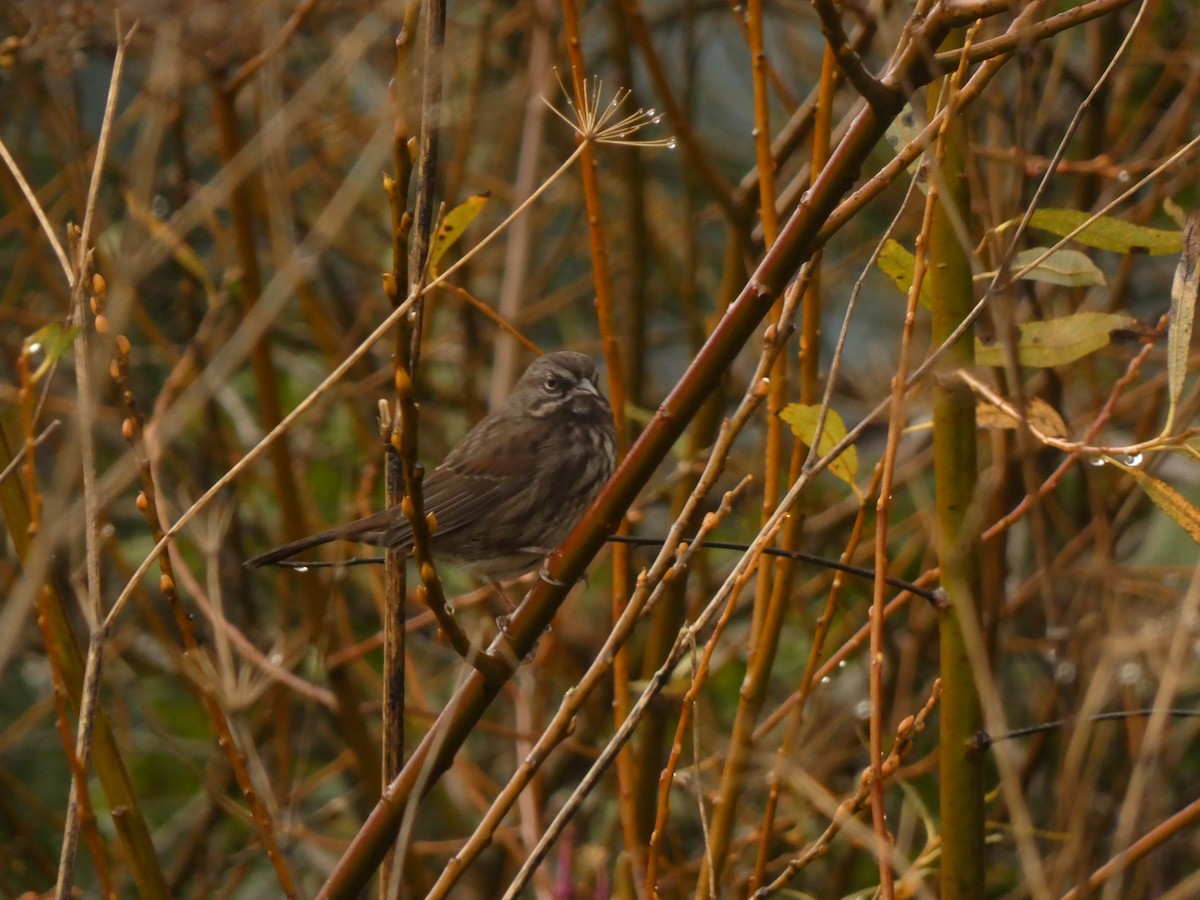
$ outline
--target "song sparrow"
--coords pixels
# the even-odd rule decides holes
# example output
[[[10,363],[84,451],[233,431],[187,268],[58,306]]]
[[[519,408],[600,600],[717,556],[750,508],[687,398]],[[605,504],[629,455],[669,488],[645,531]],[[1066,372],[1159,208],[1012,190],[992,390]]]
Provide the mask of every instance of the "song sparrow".
[[[554,352],[533,360],[501,407],[474,425],[424,483],[424,510],[436,517],[431,546],[435,557],[493,582],[532,571],[568,535],[613,471],[615,463],[615,433],[610,404],[598,391],[596,366],[588,356],[573,352]],[[317,545],[344,539],[398,548],[411,546],[411,527],[398,506],[279,547],[247,560],[249,567],[271,565]]]

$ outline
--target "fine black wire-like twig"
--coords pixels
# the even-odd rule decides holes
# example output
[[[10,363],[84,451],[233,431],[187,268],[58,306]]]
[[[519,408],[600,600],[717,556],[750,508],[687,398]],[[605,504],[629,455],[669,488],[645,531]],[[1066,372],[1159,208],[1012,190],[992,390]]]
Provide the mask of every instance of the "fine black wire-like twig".
[[[971,749],[986,750],[1001,741],[1026,737],[1059,729],[1064,727],[1073,720],[1066,718],[1019,728],[994,736],[984,731],[977,732],[970,741]],[[1081,721],[1088,723],[1111,721],[1120,721],[1136,718],[1147,718],[1159,711],[1152,709],[1110,711],[1089,716]],[[1200,709],[1190,709],[1172,708],[1162,712],[1167,718],[1200,718]]]
[[[809,563],[869,580],[874,579],[875,573],[873,569],[848,564],[800,551],[777,548],[764,548],[763,554]],[[282,560],[273,565],[303,572],[309,569],[381,564],[384,557],[355,557],[345,560],[332,562],[320,561]],[[884,579],[888,585],[911,593],[936,605],[940,603],[938,590],[920,587],[912,582],[886,575]],[[639,546],[660,546],[663,542],[660,538],[613,535],[608,537],[608,542]],[[700,548],[745,552],[749,546],[734,542],[705,540],[700,543]]]

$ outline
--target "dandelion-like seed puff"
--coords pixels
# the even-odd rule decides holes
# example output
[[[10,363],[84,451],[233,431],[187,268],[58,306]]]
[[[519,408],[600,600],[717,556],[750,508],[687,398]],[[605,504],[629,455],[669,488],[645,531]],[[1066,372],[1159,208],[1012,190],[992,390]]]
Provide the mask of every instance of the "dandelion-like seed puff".
[[[582,109],[577,107],[556,68],[555,74],[571,115],[565,115],[544,97],[540,99],[585,142],[627,146],[660,147],[674,149],[676,145],[675,137],[654,139],[633,137],[641,129],[661,122],[663,116],[654,109],[639,109],[617,120],[620,108],[633,93],[627,88],[619,88],[608,104],[602,106],[602,81],[597,78],[592,81],[590,91],[585,83],[581,98]]]

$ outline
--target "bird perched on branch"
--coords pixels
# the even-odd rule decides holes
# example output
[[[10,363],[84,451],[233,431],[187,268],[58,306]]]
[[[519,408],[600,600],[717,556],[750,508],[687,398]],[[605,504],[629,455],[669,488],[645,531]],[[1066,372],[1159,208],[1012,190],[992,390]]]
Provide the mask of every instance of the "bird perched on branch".
[[[432,549],[434,557],[494,583],[532,571],[570,533],[614,470],[616,442],[611,406],[599,389],[594,361],[585,354],[565,351],[546,354],[530,364],[502,405],[472,428],[423,483],[424,509],[433,516]],[[283,545],[245,561],[248,567],[270,566],[318,545],[338,540],[348,540],[407,550],[411,547],[412,533],[408,519],[398,506]]]

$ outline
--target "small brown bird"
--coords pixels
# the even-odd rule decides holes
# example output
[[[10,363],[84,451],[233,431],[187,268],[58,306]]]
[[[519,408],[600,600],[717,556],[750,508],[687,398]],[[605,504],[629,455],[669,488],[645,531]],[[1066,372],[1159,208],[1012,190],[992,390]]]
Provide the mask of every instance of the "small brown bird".
[[[436,517],[431,546],[435,557],[491,582],[530,572],[567,537],[610,476],[615,466],[615,431],[610,404],[598,390],[596,365],[587,355],[567,351],[548,354],[532,361],[501,407],[477,423],[424,482],[424,510]],[[245,562],[249,568],[274,564],[313,547],[340,539],[406,549],[411,547],[411,527],[398,506],[264,552]]]

